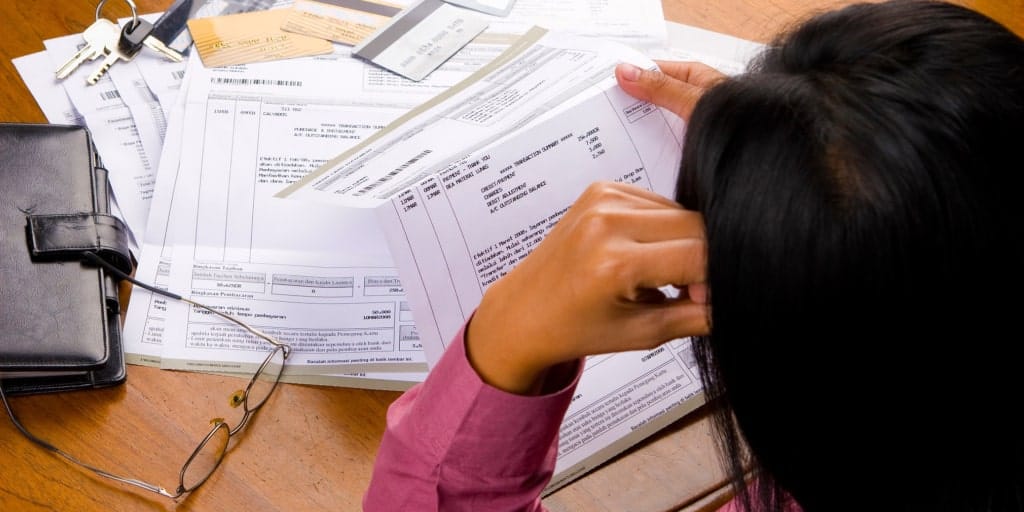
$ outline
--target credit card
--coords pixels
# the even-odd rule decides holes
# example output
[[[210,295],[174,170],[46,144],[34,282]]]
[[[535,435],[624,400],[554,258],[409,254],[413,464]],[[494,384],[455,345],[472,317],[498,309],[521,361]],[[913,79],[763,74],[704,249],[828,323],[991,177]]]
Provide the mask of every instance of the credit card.
[[[208,68],[285,59],[290,58],[331,53],[334,44],[324,39],[283,31],[280,27],[288,13],[287,9],[268,10],[188,20],[188,27],[203,64]]]
[[[372,0],[296,0],[290,9],[281,27],[284,31],[298,33],[346,44],[351,46],[357,44],[383,26],[402,10],[402,5]]]
[[[400,12],[386,24],[353,48],[353,55],[367,60],[414,81],[420,81],[488,27],[488,22],[482,16],[469,10],[452,5],[442,0],[421,0]]]

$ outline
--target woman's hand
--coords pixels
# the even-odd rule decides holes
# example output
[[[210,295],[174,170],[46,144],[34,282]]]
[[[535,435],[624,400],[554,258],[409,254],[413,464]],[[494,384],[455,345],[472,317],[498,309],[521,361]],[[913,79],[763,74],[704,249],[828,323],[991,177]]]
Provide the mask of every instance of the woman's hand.
[[[652,348],[675,338],[708,333],[708,312],[704,301],[705,243],[702,216],[641,187],[606,182],[591,184],[531,254],[487,290],[467,330],[467,351],[471,363],[486,383],[516,393],[533,392],[549,367],[593,354]],[[668,299],[657,289],[670,284],[682,290],[678,298]]]
[[[698,62],[656,61],[661,71],[644,69],[631,64],[622,63],[616,67],[615,74],[621,88],[635,98],[648,101],[673,112],[688,121],[695,105],[705,91],[724,79],[726,75],[711,67]]]

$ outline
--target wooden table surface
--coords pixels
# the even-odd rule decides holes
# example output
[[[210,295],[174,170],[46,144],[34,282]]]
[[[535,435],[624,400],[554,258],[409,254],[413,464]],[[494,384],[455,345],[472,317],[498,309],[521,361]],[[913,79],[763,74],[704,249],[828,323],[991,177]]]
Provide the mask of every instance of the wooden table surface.
[[[385,409],[399,394],[395,392],[282,384],[275,395],[247,427],[212,479],[187,499],[177,502],[101,479],[31,444],[4,418],[0,418],[0,453],[5,454],[0,476],[0,511],[68,510],[358,511],[383,428]],[[11,398],[12,405],[27,429],[87,462],[109,470],[174,489],[181,464],[207,429],[209,418],[237,413],[228,407],[228,395],[241,385],[239,379],[130,366],[126,384],[110,389]],[[725,496],[705,416],[697,414],[676,423],[544,500],[551,511],[692,511],[713,509]],[[0,54],[4,80],[0,87],[0,121],[42,122],[46,120],[10,60],[43,49],[43,40],[82,31],[93,20],[94,0],[5,0],[0,3]],[[664,10],[668,20],[764,42],[779,30],[816,11],[850,3],[835,0],[663,0]],[[986,13],[1019,33],[1024,33],[1024,0],[965,0],[959,2]],[[159,12],[171,4],[170,0],[137,0],[139,13]],[[103,11],[110,18],[131,14],[123,0],[109,0]]]

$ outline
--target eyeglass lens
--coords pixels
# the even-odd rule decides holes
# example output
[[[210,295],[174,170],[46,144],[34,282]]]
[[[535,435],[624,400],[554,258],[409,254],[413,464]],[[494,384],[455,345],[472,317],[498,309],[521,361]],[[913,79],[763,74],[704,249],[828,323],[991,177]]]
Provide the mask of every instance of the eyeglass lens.
[[[283,346],[275,346],[263,362],[248,384],[243,400],[244,414],[238,424],[232,428],[222,421],[217,422],[182,468],[178,493],[190,492],[207,480],[220,464],[226,453],[230,437],[241,429],[248,421],[251,415],[264,404],[276,387],[282,373],[287,353]]]
[[[225,455],[230,437],[230,429],[226,423],[218,421],[183,466],[181,471],[178,494],[192,491],[207,480],[217,468]]]
[[[247,412],[251,412],[263,405],[278,384],[284,367],[286,356],[286,348],[277,345],[268,356],[250,382],[245,395],[245,407]]]

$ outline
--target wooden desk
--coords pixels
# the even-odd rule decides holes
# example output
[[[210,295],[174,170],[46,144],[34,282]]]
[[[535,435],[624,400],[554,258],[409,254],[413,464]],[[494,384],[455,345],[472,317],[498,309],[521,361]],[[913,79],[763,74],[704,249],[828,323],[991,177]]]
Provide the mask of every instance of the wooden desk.
[[[284,384],[244,431],[238,443],[208,483],[181,504],[93,476],[26,441],[5,418],[0,418],[0,453],[5,454],[0,476],[0,510],[247,510],[358,511],[384,424],[384,412],[399,393]],[[85,461],[118,473],[173,488],[181,464],[207,429],[210,417],[238,413],[228,407],[228,395],[242,384],[239,379],[130,366],[127,384],[113,389],[13,398],[11,403],[28,429]],[[706,417],[697,415],[680,421],[544,500],[553,511],[617,511],[710,510],[722,501],[722,476],[713,453]],[[82,31],[92,20],[96,2],[89,0],[62,1],[6,0],[0,3],[0,19],[6,20],[0,38],[4,82],[0,89],[0,121],[46,122],[44,117],[11,63],[12,58],[43,50],[43,40]],[[663,0],[667,19],[761,41],[810,12],[850,2],[835,0]],[[995,17],[1019,33],[1024,32],[1024,0],[979,0],[962,2]],[[139,13],[161,12],[171,0],[137,0]],[[103,12],[110,17],[130,15],[125,2],[109,0]]]

